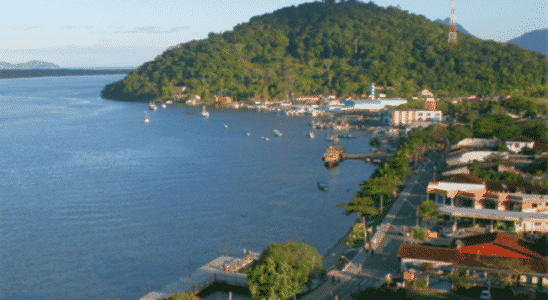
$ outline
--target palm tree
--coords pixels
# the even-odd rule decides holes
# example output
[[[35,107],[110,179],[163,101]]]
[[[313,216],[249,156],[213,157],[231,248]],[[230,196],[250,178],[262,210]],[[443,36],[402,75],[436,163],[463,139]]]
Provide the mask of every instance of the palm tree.
[[[374,178],[369,181],[366,188],[368,193],[375,195],[380,195],[380,212],[382,215],[383,209],[383,195],[391,195],[396,189],[398,178],[395,174],[386,174],[385,176],[379,177]]]
[[[339,207],[345,208],[345,214],[348,215],[352,213],[357,213],[361,216],[363,220],[364,234],[364,246],[367,242],[367,233],[366,222],[367,216],[376,216],[380,213],[375,206],[375,203],[373,199],[369,197],[355,197],[350,203],[345,205],[341,204],[337,205]]]
[[[440,215],[441,215],[437,210],[439,207],[439,205],[435,203],[431,200],[427,200],[429,201],[424,201],[421,205],[419,210],[419,214],[423,220],[425,224],[424,228],[428,230],[427,225],[430,222],[431,218],[435,218],[437,222],[438,221],[440,220]]]

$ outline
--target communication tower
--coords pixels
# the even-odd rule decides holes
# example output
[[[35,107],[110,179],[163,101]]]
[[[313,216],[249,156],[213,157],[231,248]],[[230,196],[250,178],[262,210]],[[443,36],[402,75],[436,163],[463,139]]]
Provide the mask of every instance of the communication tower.
[[[449,29],[448,42],[450,46],[454,46],[457,45],[457,27],[455,9],[455,0],[453,0],[452,3],[451,16]]]

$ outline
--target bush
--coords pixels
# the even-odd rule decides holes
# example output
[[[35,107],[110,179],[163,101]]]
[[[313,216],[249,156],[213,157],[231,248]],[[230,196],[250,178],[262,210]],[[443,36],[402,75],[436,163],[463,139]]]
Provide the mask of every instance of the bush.
[[[509,150],[505,144],[500,144],[502,145],[497,146],[496,151],[501,152],[508,152]]]
[[[534,149],[526,148],[521,151],[521,154],[526,155],[533,155],[537,154],[537,151]]]
[[[427,239],[427,233],[425,229],[421,228],[417,225],[413,228],[412,233],[413,231],[413,236],[415,239],[423,241]]]

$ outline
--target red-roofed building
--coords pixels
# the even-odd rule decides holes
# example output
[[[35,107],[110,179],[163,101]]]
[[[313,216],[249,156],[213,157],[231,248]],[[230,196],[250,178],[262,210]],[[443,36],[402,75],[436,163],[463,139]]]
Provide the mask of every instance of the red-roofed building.
[[[491,266],[489,264],[499,259],[516,259],[520,264],[527,265],[533,273],[521,275],[521,281],[526,282],[537,283],[540,277],[544,286],[548,285],[548,259],[542,255],[546,254],[546,249],[543,249],[541,254],[538,250],[542,247],[546,248],[545,243],[531,243],[520,239],[510,234],[499,232],[494,233],[480,234],[461,238],[452,242],[449,247],[439,247],[420,245],[402,244],[399,250],[398,257],[401,261],[401,270],[404,274],[414,270],[419,269],[426,264],[430,264],[435,268],[442,270],[452,269],[454,267],[461,267],[468,269],[469,275],[486,272],[490,270]]]

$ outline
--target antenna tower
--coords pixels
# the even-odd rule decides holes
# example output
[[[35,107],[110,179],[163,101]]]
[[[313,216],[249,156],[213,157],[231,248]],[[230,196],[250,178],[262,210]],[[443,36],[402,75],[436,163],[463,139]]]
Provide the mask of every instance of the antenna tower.
[[[452,1],[451,17],[449,29],[448,42],[450,46],[454,46],[457,45],[457,27],[455,9],[455,0]]]

